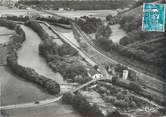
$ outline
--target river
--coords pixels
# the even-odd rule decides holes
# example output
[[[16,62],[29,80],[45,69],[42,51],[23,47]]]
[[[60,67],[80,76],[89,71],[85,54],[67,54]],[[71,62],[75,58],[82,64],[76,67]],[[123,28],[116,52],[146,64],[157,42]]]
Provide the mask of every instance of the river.
[[[22,47],[18,52],[18,63],[23,66],[33,68],[38,73],[49,78],[58,82],[59,83],[65,83],[62,76],[58,73],[53,72],[51,68],[49,67],[48,66],[46,62],[39,54],[39,52],[38,47],[41,41],[40,37],[31,29],[28,27],[22,25],[21,27],[25,32],[26,39],[22,46]],[[55,108],[58,108],[56,109],[61,111],[54,111],[54,116],[56,116],[56,113],[58,117],[63,117],[59,115],[63,115],[64,117],[63,113],[69,113],[68,116],[76,117],[80,117],[81,116],[70,107],[72,106],[68,106],[60,102],[55,104]],[[37,108],[35,111],[37,110],[40,111]],[[54,104],[53,105],[54,107]]]
[[[30,102],[32,102],[36,100],[41,100],[51,98],[53,98],[53,96],[46,93],[41,90],[35,85],[32,83],[28,82],[21,78],[11,72],[7,66],[1,66],[0,69],[0,89],[1,93],[0,97],[1,101],[1,106]],[[21,26],[26,33],[26,39],[22,47],[18,52],[18,63],[26,67],[29,67],[35,69],[38,73],[56,81],[60,83],[64,83],[62,76],[58,73],[54,73],[48,66],[46,62],[43,58],[39,56],[38,50],[38,46],[41,41],[38,35],[29,28],[25,26]],[[32,116],[39,117],[47,115],[59,117],[67,117],[65,116],[71,117],[69,116],[76,117],[81,117],[78,113],[74,111],[72,107],[64,104],[63,105],[61,101],[56,103],[47,105],[47,106],[40,107],[36,108],[22,109],[22,111],[19,109],[7,111],[5,111],[6,114],[12,117],[12,116],[17,117],[29,117],[30,112]],[[1,44],[4,44],[4,40],[3,43],[1,40]],[[10,38],[6,38],[7,41]],[[7,42],[6,40],[5,43]]]
[[[0,44],[3,44],[1,45],[0,46],[0,82],[0,92],[1,106],[9,105],[14,104],[24,103],[27,102],[31,102],[35,100],[41,100],[49,98],[53,98],[53,96],[46,93],[42,91],[36,86],[35,85],[24,80],[13,73],[10,70],[7,66],[2,66],[5,65],[6,65],[6,60],[7,52],[6,47],[2,46],[10,40],[10,36],[9,35],[7,36],[0,36]],[[6,34],[13,33],[16,32],[5,27],[0,27],[0,34]]]
[[[43,75],[53,80],[58,82],[59,83],[64,83],[63,77],[58,73],[53,72],[47,64],[45,60],[39,55],[39,51],[38,47],[41,42],[41,40],[39,36],[31,29],[28,27],[22,25],[21,27],[22,27],[25,32],[26,38],[25,42],[23,43],[22,47],[18,52],[18,64],[23,65],[21,66],[29,67],[33,69],[38,73],[41,75]]]

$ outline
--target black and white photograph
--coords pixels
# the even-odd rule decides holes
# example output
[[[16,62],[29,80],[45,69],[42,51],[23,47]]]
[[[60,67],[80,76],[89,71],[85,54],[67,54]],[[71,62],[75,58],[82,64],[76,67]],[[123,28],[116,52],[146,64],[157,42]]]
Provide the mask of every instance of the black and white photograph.
[[[166,19],[166,0],[0,0],[0,117],[166,117],[166,29],[165,25]]]

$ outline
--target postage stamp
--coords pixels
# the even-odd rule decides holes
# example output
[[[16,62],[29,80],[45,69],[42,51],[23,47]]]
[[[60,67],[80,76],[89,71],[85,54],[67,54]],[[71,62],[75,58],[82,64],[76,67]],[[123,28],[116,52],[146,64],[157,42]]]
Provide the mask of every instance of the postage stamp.
[[[153,3],[144,3],[143,6],[143,11],[142,26],[142,30],[145,31],[154,31],[165,32],[165,4]]]

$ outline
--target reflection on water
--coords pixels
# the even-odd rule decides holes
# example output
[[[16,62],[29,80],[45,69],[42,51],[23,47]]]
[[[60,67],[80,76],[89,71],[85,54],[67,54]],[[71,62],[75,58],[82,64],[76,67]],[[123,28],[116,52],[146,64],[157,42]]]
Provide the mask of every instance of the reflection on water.
[[[122,29],[120,29],[120,25],[118,24],[114,24],[116,25],[111,25],[110,27],[112,31],[112,33],[110,37],[111,40],[115,43],[119,43],[120,39],[121,39],[126,36],[126,32]]]
[[[36,72],[49,78],[58,82],[59,83],[64,83],[63,78],[59,73],[54,73],[49,67],[46,62],[43,58],[39,56],[39,52],[38,47],[41,41],[39,36],[31,29],[27,27],[22,25],[21,27],[22,27],[25,32],[26,38],[25,42],[24,42],[22,47],[18,52],[18,63],[23,66],[32,68],[37,71]]]

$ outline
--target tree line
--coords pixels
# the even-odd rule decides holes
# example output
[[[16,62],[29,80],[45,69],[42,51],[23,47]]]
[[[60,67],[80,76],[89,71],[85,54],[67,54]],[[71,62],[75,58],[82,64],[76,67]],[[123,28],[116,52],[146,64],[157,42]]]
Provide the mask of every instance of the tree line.
[[[60,46],[53,42],[53,41],[51,38],[36,21],[30,21],[25,24],[29,26],[34,30],[34,31],[38,33],[38,34],[41,38],[43,40],[41,44],[39,46],[39,51],[40,55],[44,57],[46,60],[49,66],[56,72],[62,73],[61,74],[65,80],[70,80],[73,82],[77,82],[81,84],[82,84],[91,80],[92,79],[88,76],[88,72],[86,69],[82,64],[78,64],[77,61],[72,60],[68,60],[70,59],[66,56],[72,57],[74,56],[78,56],[78,52],[72,47],[67,43],[63,41],[63,45]]]
[[[59,94],[60,90],[60,87],[58,83],[52,80],[47,78],[47,77],[39,75],[36,71],[30,68],[24,67],[18,64],[17,59],[18,59],[17,54],[17,50],[21,48],[22,47],[22,43],[24,42],[26,38],[25,39],[25,34],[21,27],[15,23],[11,21],[7,20],[0,19],[0,25],[3,26],[7,27],[16,31],[18,33],[13,36],[12,37],[7,46],[8,54],[7,59],[7,63],[10,69],[19,76],[33,83],[34,83],[48,91],[51,94]]]

